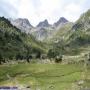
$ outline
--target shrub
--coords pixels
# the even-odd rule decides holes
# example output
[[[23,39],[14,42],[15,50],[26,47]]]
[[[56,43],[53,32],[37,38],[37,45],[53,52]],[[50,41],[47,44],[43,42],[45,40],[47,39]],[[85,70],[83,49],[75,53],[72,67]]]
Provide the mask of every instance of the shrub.
[[[55,61],[55,63],[59,63],[62,62],[62,55],[58,56],[56,56]]]

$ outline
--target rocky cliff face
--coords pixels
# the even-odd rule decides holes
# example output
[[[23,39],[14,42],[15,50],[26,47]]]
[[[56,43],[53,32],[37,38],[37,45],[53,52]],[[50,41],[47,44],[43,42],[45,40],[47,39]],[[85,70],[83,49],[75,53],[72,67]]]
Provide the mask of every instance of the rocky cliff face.
[[[47,19],[45,19],[45,20],[41,22],[36,26],[41,28],[44,27],[49,27],[51,25],[49,24]]]
[[[33,27],[28,20],[29,19],[25,19],[19,18],[15,20],[12,20],[11,18],[11,23],[15,26],[20,29],[24,32],[29,33],[30,31]]]
[[[28,20],[29,19],[25,19],[19,18],[15,20],[10,19],[11,23],[15,26],[20,29],[24,32],[32,34],[34,37],[37,37],[35,38],[41,41],[44,40],[48,38],[51,38],[55,31],[58,31],[56,30],[58,26],[58,28],[60,28],[66,23],[69,21],[67,20],[63,17],[61,17],[57,22],[52,25],[48,23],[48,21],[46,18],[45,20],[40,22],[36,27],[33,27]]]
[[[46,38],[50,38],[52,35],[52,33],[55,29],[52,24],[51,26],[48,22],[49,21],[45,19],[45,20],[41,22],[33,29],[32,30],[31,34],[33,34],[36,38],[37,39],[41,41],[45,40]]]

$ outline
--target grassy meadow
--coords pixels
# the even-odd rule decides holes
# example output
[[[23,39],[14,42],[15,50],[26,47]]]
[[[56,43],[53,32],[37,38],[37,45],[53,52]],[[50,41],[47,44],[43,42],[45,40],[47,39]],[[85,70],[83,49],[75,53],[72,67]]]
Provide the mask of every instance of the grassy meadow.
[[[21,88],[28,87],[32,88],[29,90],[80,90],[81,86],[78,85],[78,83],[82,80],[88,81],[84,83],[83,82],[83,86],[88,86],[89,88],[90,84],[90,67],[87,68],[87,72],[85,72],[84,67],[84,65],[82,64],[64,64],[66,65],[58,64],[31,64],[25,63],[27,64],[22,64],[6,65],[1,65],[0,68],[0,86],[17,86]]]

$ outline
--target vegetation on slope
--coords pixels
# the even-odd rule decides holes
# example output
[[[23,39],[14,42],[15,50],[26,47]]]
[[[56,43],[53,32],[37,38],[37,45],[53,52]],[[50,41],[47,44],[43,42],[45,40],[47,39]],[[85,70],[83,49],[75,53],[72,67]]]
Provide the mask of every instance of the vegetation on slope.
[[[8,20],[3,17],[0,17],[0,63],[2,62],[6,62],[8,60],[16,59],[14,60],[23,59],[27,59],[32,58],[32,55],[33,53],[36,58],[40,57],[41,52],[42,53],[45,53],[45,51],[44,47],[42,43],[35,40],[34,37],[28,34],[28,35],[23,32],[22,32],[18,29],[16,27],[12,26]]]
[[[90,10],[87,11],[87,12],[83,14],[80,18],[74,25],[69,28],[68,27],[68,26],[65,27],[60,30],[59,31],[53,39],[53,41],[55,37],[56,40],[53,45],[53,47],[49,50],[49,54],[51,52],[56,54],[56,57],[58,54],[58,56],[63,54],[64,56],[65,54],[72,55],[77,55],[81,53],[86,52],[90,50],[90,46],[89,48],[90,44],[90,17],[89,19],[90,15]],[[69,30],[66,30],[67,29]]]

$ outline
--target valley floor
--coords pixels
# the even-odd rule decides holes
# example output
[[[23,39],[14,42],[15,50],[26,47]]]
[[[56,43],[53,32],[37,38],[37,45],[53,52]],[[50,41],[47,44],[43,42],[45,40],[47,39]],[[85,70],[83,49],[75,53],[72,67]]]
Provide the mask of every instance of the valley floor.
[[[81,64],[64,64],[66,65],[58,64],[15,64],[13,65],[0,65],[0,86],[16,86],[22,90],[23,90],[24,87],[25,88],[29,88],[28,89],[24,89],[24,90],[26,90],[84,90],[79,88],[85,87],[89,88],[89,90],[90,90],[90,65],[89,67],[88,65],[87,72],[85,71],[83,66],[85,65]]]

